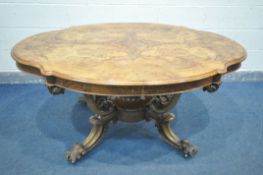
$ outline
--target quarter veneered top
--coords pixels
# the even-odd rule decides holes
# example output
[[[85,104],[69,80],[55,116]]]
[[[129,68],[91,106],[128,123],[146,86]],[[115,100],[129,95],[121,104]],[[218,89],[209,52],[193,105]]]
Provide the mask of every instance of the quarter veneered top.
[[[40,69],[41,73],[46,76],[54,76],[84,83],[102,85],[114,85],[121,86],[125,85],[134,86],[175,84],[203,79],[218,74],[222,74],[226,73],[229,66],[242,62],[246,57],[246,52],[239,44],[225,37],[212,33],[194,30],[187,28],[178,26],[155,24],[149,24],[126,23],[122,24],[99,24],[73,27],[63,30],[54,31],[38,34],[28,38],[22,41],[15,46],[12,51],[12,56],[18,63],[34,67]]]

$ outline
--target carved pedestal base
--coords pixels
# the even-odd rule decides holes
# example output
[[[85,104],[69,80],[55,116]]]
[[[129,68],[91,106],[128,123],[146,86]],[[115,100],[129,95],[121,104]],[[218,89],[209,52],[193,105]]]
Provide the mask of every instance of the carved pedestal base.
[[[148,97],[111,97],[86,95],[80,99],[80,102],[87,105],[96,115],[90,117],[90,121],[93,127],[87,138],[83,142],[82,144],[77,144],[73,146],[73,148],[66,153],[66,157],[71,163],[75,163],[78,160],[94,147],[101,139],[105,131],[105,129],[110,122],[124,121],[125,122],[135,122],[143,120],[150,121],[151,119],[155,121],[157,127],[159,132],[167,142],[177,149],[183,152],[184,157],[193,156],[197,153],[197,149],[187,140],[182,140],[177,136],[175,134],[169,126],[169,122],[175,118],[174,114],[168,112],[175,106],[181,94],[177,94],[175,95],[158,96]]]

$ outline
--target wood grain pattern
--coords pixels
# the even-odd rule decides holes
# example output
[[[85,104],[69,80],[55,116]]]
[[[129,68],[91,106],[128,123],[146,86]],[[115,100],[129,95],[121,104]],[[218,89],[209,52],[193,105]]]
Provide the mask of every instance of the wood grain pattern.
[[[80,83],[107,86],[152,86],[173,85],[206,79],[218,75],[224,74],[228,72],[228,67],[241,63],[246,57],[246,52],[239,44],[225,37],[212,33],[194,30],[187,28],[178,26],[155,24],[132,23],[122,24],[100,24],[72,27],[64,30],[54,31],[39,34],[28,38],[22,41],[15,46],[12,51],[13,58],[21,65],[30,66],[39,69],[42,76],[52,76]]]

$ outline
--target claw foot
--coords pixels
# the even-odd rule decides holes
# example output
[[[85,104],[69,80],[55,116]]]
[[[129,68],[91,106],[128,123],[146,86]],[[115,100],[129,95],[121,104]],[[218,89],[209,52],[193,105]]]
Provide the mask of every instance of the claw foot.
[[[190,144],[191,143],[187,140],[182,140],[181,143],[182,150],[184,154],[184,157],[188,157],[191,156],[191,157],[195,155],[195,153],[196,155],[198,151],[197,149],[194,145]]]
[[[81,144],[78,144],[74,145],[72,149],[67,152],[65,156],[66,156],[66,159],[72,163],[74,163],[82,157],[86,152],[86,151],[83,145]]]

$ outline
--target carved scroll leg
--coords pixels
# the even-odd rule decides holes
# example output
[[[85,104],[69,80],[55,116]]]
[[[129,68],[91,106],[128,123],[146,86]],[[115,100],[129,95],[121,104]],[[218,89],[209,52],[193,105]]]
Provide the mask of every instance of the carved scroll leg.
[[[160,134],[163,136],[166,141],[177,149],[182,151],[184,153],[184,157],[193,156],[198,152],[197,148],[194,145],[190,144],[188,140],[182,140],[177,136],[175,134],[170,127],[169,122],[175,118],[174,114],[170,113],[165,113],[164,115],[163,113],[163,118],[156,120],[156,125],[158,129]]]
[[[101,139],[103,135],[107,124],[100,119],[102,118],[98,115],[95,115],[90,117],[90,121],[93,126],[93,127],[87,138],[84,140],[82,144],[77,144],[73,146],[73,148],[66,153],[66,159],[72,163],[74,163],[78,160],[94,147],[96,146],[96,145]]]

